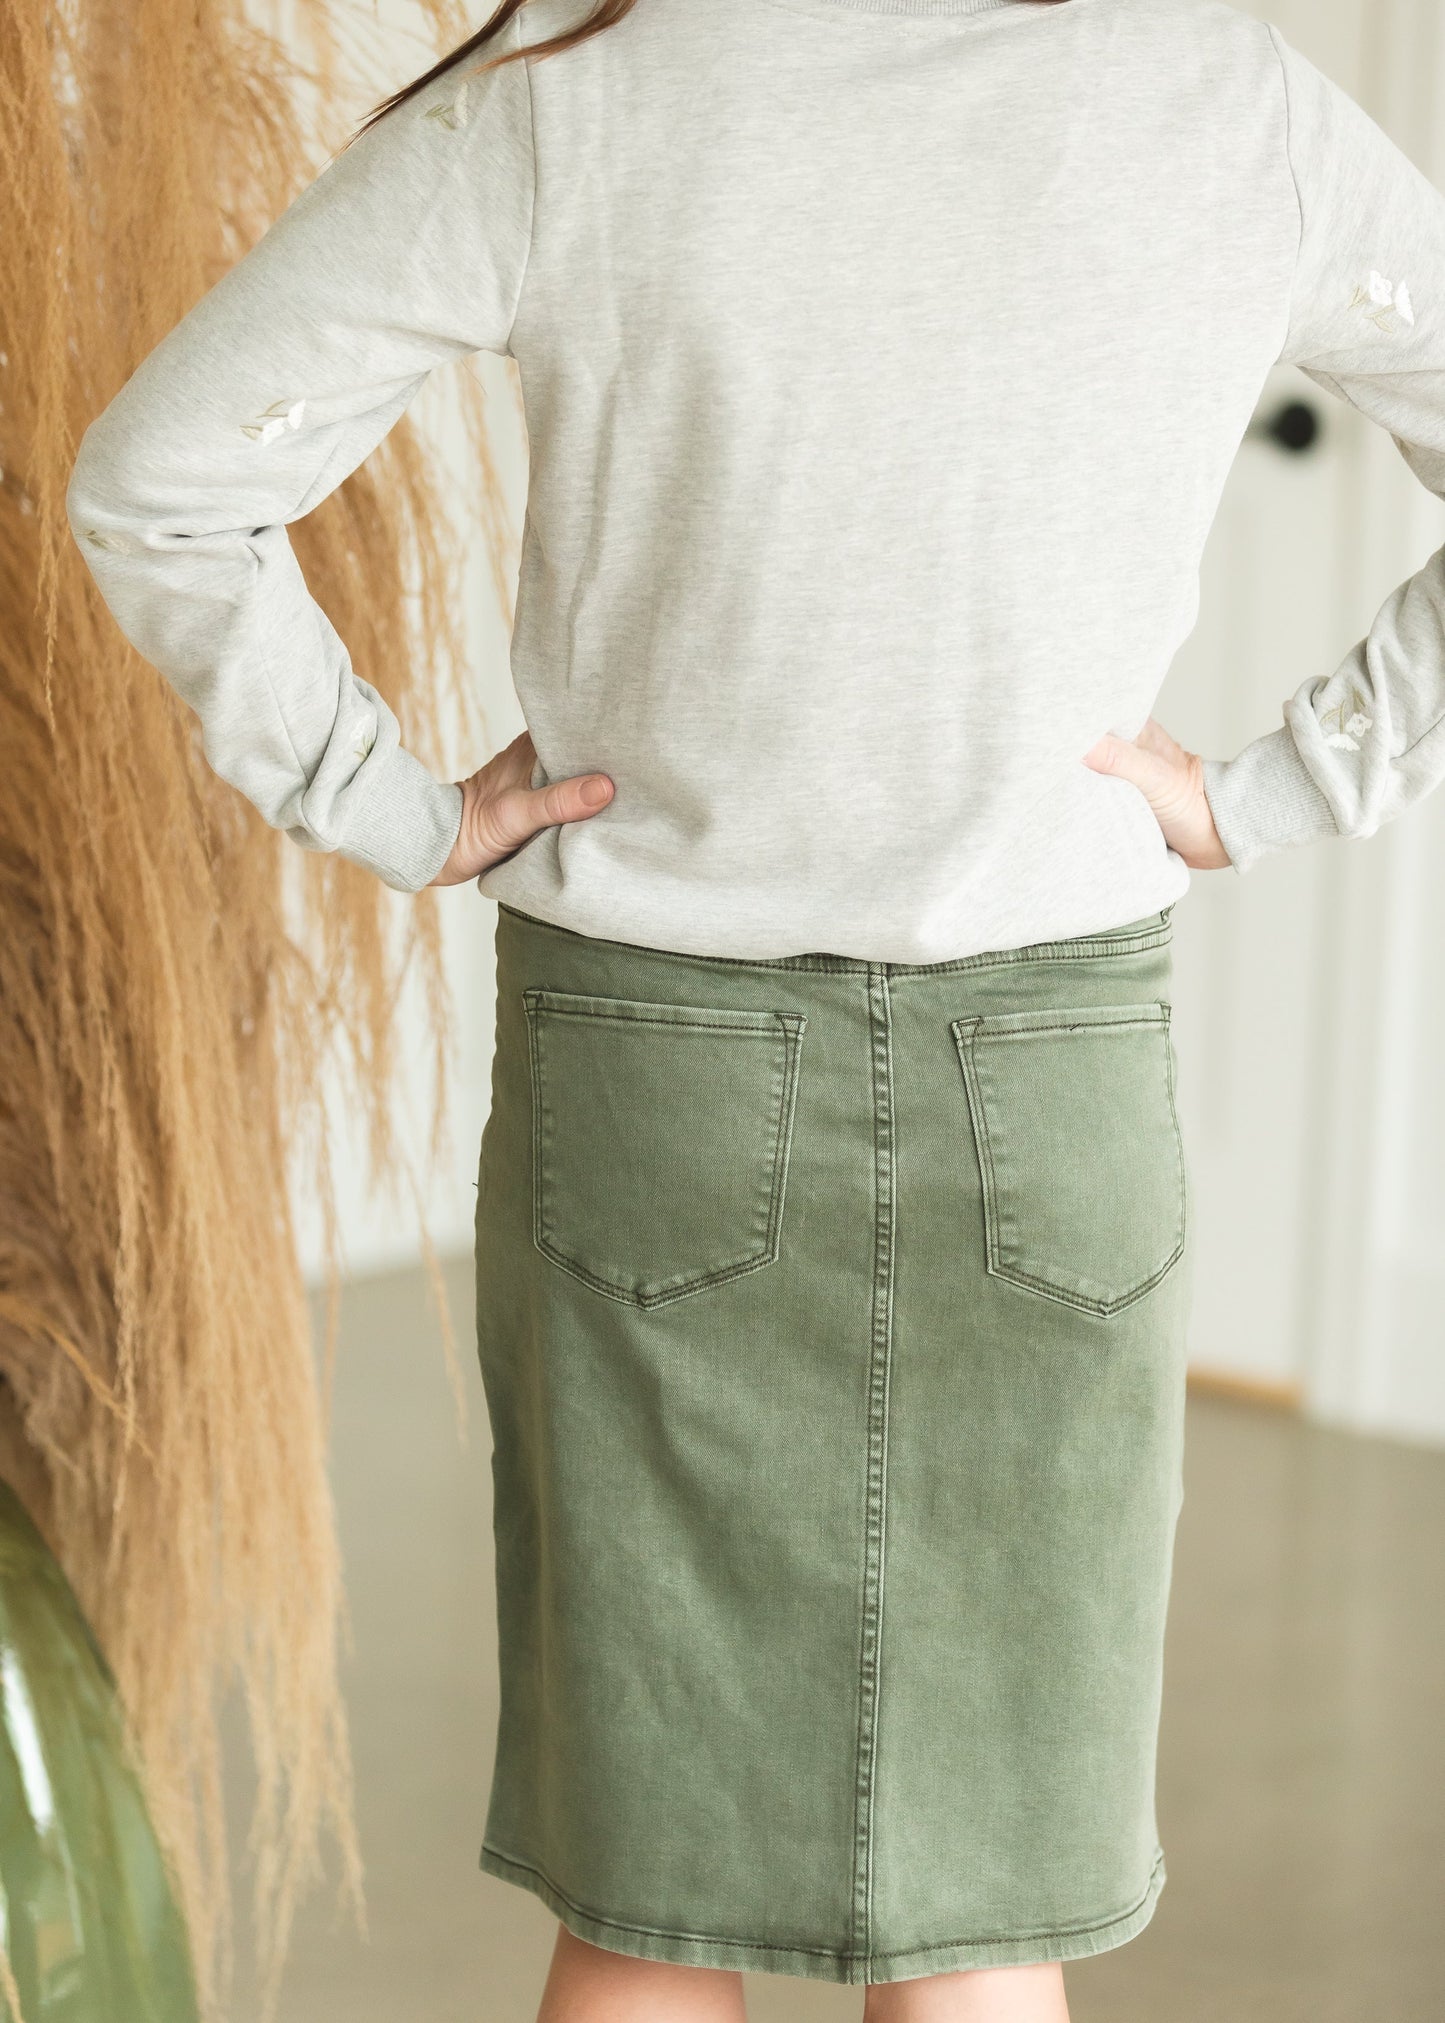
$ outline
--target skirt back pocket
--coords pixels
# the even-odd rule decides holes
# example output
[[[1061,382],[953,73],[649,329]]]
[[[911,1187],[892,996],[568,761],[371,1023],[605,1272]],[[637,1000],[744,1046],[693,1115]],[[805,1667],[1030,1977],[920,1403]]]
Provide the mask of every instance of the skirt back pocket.
[[[963,1018],[951,1025],[963,1071],[983,1185],[988,1270],[1024,1289],[1102,1315],[1116,1313],[1158,1284],[1182,1255],[1187,1189],[1175,1100],[1169,1004],[1158,1002]]]
[[[796,1013],[656,1003],[529,989],[522,993],[529,1033],[532,1099],[534,1242],[549,1259],[605,1296],[646,1308],[663,1304],[772,1263],[778,1256],[804,1015]]]

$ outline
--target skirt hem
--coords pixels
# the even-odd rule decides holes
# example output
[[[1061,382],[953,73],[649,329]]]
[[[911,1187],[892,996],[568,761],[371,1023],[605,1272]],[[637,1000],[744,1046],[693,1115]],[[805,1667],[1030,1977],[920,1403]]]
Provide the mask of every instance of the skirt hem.
[[[526,1889],[541,1900],[573,1935],[604,1950],[665,1964],[794,1976],[849,1985],[879,1984],[979,1968],[1062,1962],[1094,1956],[1130,1941],[1148,1925],[1167,1877],[1162,1853],[1158,1854],[1142,1897],[1128,1910],[1097,1923],[1019,1937],[966,1940],[896,1951],[859,1954],[845,1949],[814,1948],[667,1931],[625,1924],[588,1910],[571,1901],[541,1870],[484,1844],[480,1858],[482,1871]]]

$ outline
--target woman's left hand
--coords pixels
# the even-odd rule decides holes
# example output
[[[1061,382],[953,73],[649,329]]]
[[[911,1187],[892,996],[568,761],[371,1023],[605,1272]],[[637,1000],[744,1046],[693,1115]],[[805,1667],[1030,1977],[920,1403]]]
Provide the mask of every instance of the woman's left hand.
[[[1126,780],[1142,793],[1162,830],[1166,843],[1191,869],[1221,869],[1232,863],[1219,836],[1205,792],[1202,757],[1184,750],[1151,716],[1133,742],[1108,733],[1086,754],[1084,762],[1097,772]]]

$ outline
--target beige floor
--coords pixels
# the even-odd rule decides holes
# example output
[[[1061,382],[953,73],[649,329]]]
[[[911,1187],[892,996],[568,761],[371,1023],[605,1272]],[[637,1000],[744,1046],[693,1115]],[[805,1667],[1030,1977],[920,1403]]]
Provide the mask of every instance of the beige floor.
[[[1075,2023],[1441,2023],[1445,2016],[1445,1456],[1325,1433],[1257,1408],[1195,1401],[1169,1651],[1160,1810],[1171,1879],[1151,1928],[1133,1944],[1069,1971]],[[493,1710],[486,1419],[463,1338],[472,1423],[469,1447],[459,1447],[435,1324],[418,1275],[371,1280],[348,1296],[337,1396],[336,1481],[353,1605],[354,1652],[349,1671],[361,1827],[368,1868],[370,1939],[365,1945],[318,1900],[301,1919],[281,2023],[529,2023],[550,1940],[550,1919],[527,1895],[481,1875],[475,1865],[490,1765]],[[753,2023],[857,2018],[860,1992],[760,1978],[749,1986]],[[459,1326],[470,1325],[465,1265],[450,1274]],[[243,1971],[237,2023],[255,2015]]]

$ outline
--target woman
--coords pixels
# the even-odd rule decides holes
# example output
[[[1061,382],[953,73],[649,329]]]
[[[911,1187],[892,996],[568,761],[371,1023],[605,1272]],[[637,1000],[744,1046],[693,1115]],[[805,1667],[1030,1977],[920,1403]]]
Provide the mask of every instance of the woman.
[[[1365,834],[1435,782],[1445,701],[1440,557],[1392,596],[1361,646],[1289,701],[1282,726],[1225,764],[1180,751],[1148,711],[1194,613],[1198,560],[1225,477],[1271,365],[1288,358],[1390,429],[1427,484],[1445,474],[1445,209],[1369,118],[1263,24],[1202,0],[511,0],[476,37],[388,105],[147,359],[83,441],[69,499],[75,533],[126,633],[199,712],[210,762],[303,847],[339,850],[403,891],[473,879],[498,903],[498,1043],[478,1205],[479,1343],[493,1426],[503,1703],[483,1866],[539,1894],[561,1923],[545,2019],[736,2019],[744,1968],[866,1984],[872,2019],[1063,2019],[1061,1962],[1125,1942],[1147,1923],[1164,1877],[1152,1807],[1161,1648],[1180,1472],[1187,1208],[1170,1045],[1170,915],[1189,875],[1332,833]],[[460,784],[433,780],[309,597],[285,533],[383,437],[433,366],[481,348],[519,361],[532,464],[512,664],[529,732]]]

